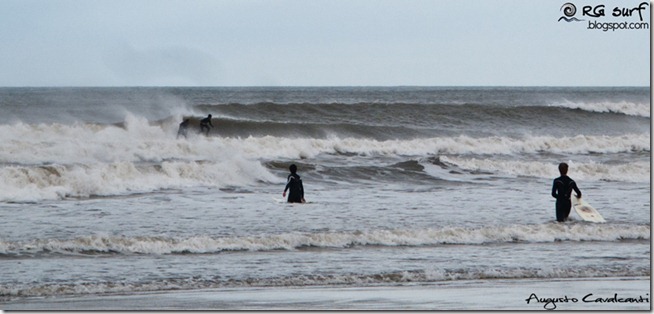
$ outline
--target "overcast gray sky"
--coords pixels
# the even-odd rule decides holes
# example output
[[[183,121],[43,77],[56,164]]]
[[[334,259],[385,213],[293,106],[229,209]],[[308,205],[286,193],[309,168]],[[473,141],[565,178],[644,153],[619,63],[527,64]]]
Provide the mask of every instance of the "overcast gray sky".
[[[611,16],[614,7],[634,8],[644,1],[506,0],[249,0],[206,1],[137,0],[0,0],[0,86],[343,86],[358,85],[504,86],[648,86],[650,77],[650,30],[588,30],[589,22],[640,22],[639,15],[616,18]],[[580,22],[557,21],[563,14],[561,7],[567,1],[576,5]],[[581,16],[582,6],[604,4],[606,16],[593,19]],[[650,22],[651,7],[647,6],[643,13],[645,22]]]

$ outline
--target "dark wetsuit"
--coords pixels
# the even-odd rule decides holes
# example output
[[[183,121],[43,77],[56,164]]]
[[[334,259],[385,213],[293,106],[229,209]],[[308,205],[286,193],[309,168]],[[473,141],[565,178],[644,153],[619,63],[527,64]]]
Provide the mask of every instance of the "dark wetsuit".
[[[205,133],[207,136],[210,130],[210,127],[214,127],[213,126],[211,122],[211,118],[209,117],[202,119],[200,123],[200,132],[204,132],[206,128],[206,131]]]
[[[181,136],[187,137],[187,130],[191,120],[187,119],[180,123],[177,136],[178,138]]]
[[[557,199],[556,204],[556,215],[557,221],[562,222],[566,220],[569,215],[571,208],[571,201],[570,197],[573,190],[575,191],[578,197],[581,197],[581,193],[576,184],[574,180],[569,177],[565,175],[558,178],[554,179],[553,183],[552,192],[552,196]]]
[[[299,175],[295,173],[293,173],[288,176],[287,180],[287,184],[284,190],[285,193],[289,189],[288,200],[289,203],[301,203],[304,197],[304,193],[302,181]]]

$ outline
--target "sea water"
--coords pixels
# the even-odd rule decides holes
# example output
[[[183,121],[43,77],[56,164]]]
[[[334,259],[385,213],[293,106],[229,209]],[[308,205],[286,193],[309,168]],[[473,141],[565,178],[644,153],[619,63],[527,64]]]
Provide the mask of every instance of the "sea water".
[[[555,88],[303,87],[199,88],[0,88],[0,300],[6,304],[39,297],[56,298],[95,295],[273,287],[285,289],[400,287],[463,282],[516,280],[539,281],[611,278],[650,279],[650,166],[650,88]],[[559,162],[566,162],[586,201],[599,210],[607,224],[584,223],[573,211],[567,223],[557,223],[551,190]],[[282,196],[290,164],[296,164],[304,183],[306,204],[286,204]],[[214,127],[207,136],[199,133],[199,120],[212,113]],[[187,137],[177,135],[179,122],[192,119]],[[529,292],[515,300],[524,304]]]

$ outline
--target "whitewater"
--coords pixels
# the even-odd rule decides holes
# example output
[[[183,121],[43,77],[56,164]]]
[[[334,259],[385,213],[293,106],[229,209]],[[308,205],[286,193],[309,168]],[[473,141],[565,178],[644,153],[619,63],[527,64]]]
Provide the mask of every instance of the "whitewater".
[[[206,291],[248,295],[262,289],[291,289],[310,296],[312,289],[328,289],[328,296],[369,289],[406,289],[417,292],[451,285],[481,294],[501,286],[507,294],[506,309],[523,309],[529,293],[512,296],[514,283],[558,292],[557,282],[567,282],[567,294],[586,294],[587,281],[623,281],[627,293],[649,294],[650,272],[651,122],[649,88],[629,87],[580,88],[346,87],[252,87],[160,88],[0,88],[0,295],[0,308],[28,309],[43,297],[52,302],[131,295]],[[582,221],[573,211],[567,223],[556,223],[551,187],[559,162],[566,162],[585,199],[601,212],[608,223],[594,224]],[[290,164],[296,164],[304,182],[307,204],[286,204],[282,194]],[[425,293],[417,306],[399,301],[384,309],[439,309]],[[199,133],[199,121],[211,113],[214,127],[207,136]],[[179,123],[190,118],[188,137],[178,136]],[[361,308],[354,301],[344,308]],[[485,302],[470,304],[482,310]],[[328,302],[317,308],[329,309]]]

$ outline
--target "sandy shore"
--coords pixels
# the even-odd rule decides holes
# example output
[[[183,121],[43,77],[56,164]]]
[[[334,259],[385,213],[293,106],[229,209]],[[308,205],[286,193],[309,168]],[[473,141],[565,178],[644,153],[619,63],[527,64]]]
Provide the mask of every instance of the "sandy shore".
[[[124,295],[97,295],[69,297],[17,299],[0,304],[2,310],[283,310],[327,310],[331,309],[368,310],[538,310],[555,307],[559,310],[651,310],[650,278],[603,278],[599,279],[534,281],[530,280],[482,280],[447,282],[426,285],[422,284],[395,286],[355,287],[309,287],[295,288],[291,287],[241,288],[181,291]],[[546,301],[556,298],[555,302]]]

